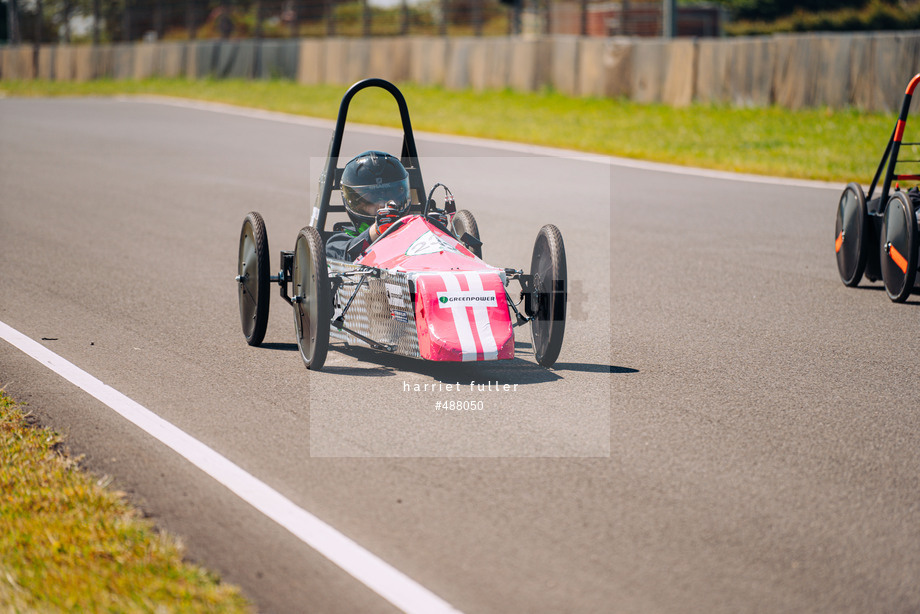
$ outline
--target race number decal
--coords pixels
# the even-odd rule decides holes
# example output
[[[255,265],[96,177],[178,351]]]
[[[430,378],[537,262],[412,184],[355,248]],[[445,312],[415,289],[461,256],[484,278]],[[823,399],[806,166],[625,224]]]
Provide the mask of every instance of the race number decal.
[[[461,252],[451,245],[434,234],[430,230],[422,235],[412,243],[406,252],[406,256],[414,256],[437,253],[443,251],[448,251],[460,254]]]

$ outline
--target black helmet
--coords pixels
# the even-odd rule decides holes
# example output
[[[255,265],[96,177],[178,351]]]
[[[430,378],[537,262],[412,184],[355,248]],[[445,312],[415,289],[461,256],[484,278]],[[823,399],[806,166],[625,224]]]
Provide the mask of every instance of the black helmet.
[[[378,151],[367,151],[358,155],[345,165],[341,179],[341,189],[345,208],[357,231],[361,231],[375,221],[377,210],[382,208],[392,201],[400,215],[407,213],[410,203],[409,175],[397,157]]]

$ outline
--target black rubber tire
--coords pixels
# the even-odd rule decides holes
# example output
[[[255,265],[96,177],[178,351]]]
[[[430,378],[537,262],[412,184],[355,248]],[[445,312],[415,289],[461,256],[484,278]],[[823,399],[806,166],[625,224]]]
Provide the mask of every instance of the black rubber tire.
[[[889,298],[895,302],[904,302],[912,292],[916,278],[918,252],[916,215],[910,200],[904,192],[895,192],[889,199],[884,215],[881,233],[880,257],[883,282]]]
[[[835,247],[838,270],[842,282],[849,287],[856,287],[863,277],[869,252],[868,245],[868,236],[871,230],[871,225],[868,214],[865,197],[861,186],[856,183],[850,183],[846,187],[839,201],[835,227]]]
[[[467,210],[459,210],[454,215],[452,221],[452,228],[456,237],[459,239],[467,232],[478,240],[480,239],[478,227],[477,223],[472,213]],[[473,254],[482,260],[482,250],[481,245],[474,247],[468,247]]]
[[[539,231],[534,245],[530,273],[533,277],[534,288],[538,296],[533,303],[534,319],[531,324],[534,354],[538,363],[545,367],[551,367],[557,359],[561,348],[564,335],[567,295],[567,269],[564,245],[560,231],[553,225],[546,225]]]
[[[250,211],[245,218],[241,229],[238,264],[238,278],[239,308],[243,333],[249,345],[258,346],[262,343],[267,327],[270,299],[270,271],[268,238],[264,222],[259,213]]]
[[[302,360],[307,368],[315,371],[321,369],[325,361],[329,343],[331,308],[330,285],[323,241],[318,231],[313,227],[307,226],[299,231],[294,250],[292,268],[292,284],[295,332],[296,339]]]

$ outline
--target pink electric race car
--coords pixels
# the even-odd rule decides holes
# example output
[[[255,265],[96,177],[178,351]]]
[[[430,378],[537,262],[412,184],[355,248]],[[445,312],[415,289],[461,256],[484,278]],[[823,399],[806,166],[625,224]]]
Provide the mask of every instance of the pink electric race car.
[[[330,340],[432,361],[478,361],[514,359],[514,327],[530,323],[535,357],[540,366],[551,367],[559,355],[564,333],[567,290],[566,260],[562,235],[553,224],[541,227],[533,249],[530,272],[491,266],[482,260],[477,222],[469,211],[457,211],[450,190],[438,183],[426,196],[406,102],[397,87],[381,79],[367,79],[352,86],[343,97],[310,224],[299,231],[293,251],[281,251],[281,272],[270,276],[268,239],[264,221],[257,212],[249,212],[242,225],[237,276],[241,321],[245,339],[253,347],[262,344],[267,326],[271,283],[279,284],[281,296],[293,306],[296,341],[305,366],[313,371],[323,368]],[[332,192],[339,190],[343,169],[337,166],[349,103],[358,91],[375,86],[390,92],[398,104],[403,127],[402,162],[409,175],[410,190],[414,195],[408,214],[396,221],[353,262],[327,259],[324,245],[331,233],[325,229],[327,213],[345,212],[344,205],[332,204]],[[443,209],[438,209],[432,195],[441,186],[446,194]],[[507,290],[512,280],[520,285],[516,303]]]

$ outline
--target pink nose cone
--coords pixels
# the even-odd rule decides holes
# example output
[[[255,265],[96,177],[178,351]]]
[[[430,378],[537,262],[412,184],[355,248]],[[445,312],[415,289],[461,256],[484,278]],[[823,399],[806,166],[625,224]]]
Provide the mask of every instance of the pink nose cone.
[[[513,359],[514,355],[514,341],[510,315],[499,273],[489,272],[453,272],[421,275],[416,278],[416,320],[421,358],[439,361],[467,361]]]

